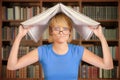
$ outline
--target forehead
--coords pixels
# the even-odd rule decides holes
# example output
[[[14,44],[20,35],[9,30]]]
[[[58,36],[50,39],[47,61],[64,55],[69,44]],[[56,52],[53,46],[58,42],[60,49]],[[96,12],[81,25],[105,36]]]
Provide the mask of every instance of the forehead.
[[[60,20],[55,21],[53,27],[57,27],[55,26],[62,27],[68,27],[68,26],[67,22],[63,19],[58,19]]]
[[[56,24],[52,27],[68,27],[68,25],[64,24]]]

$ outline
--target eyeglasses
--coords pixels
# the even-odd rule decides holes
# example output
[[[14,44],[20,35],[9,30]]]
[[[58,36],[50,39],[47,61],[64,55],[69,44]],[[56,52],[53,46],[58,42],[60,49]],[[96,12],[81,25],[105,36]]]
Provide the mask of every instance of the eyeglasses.
[[[54,33],[55,34],[60,34],[61,31],[64,35],[70,34],[69,33],[69,28],[65,27],[62,27],[62,31],[60,27],[53,27],[52,30]]]

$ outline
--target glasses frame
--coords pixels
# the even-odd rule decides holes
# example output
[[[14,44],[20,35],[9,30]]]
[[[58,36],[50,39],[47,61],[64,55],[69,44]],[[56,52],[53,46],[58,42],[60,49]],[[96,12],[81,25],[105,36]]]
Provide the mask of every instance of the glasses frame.
[[[58,34],[62,33],[61,32],[65,35],[71,34],[70,33],[70,32],[69,28],[65,27],[61,28],[64,30],[60,30],[60,27],[54,27],[56,28],[52,28],[53,33]],[[59,29],[54,29],[57,28]]]

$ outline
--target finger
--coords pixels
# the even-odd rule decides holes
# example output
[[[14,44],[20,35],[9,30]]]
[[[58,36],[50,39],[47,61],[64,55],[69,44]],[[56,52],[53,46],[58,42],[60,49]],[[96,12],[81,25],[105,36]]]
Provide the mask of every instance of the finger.
[[[99,28],[97,27],[89,26],[89,28],[93,31]]]

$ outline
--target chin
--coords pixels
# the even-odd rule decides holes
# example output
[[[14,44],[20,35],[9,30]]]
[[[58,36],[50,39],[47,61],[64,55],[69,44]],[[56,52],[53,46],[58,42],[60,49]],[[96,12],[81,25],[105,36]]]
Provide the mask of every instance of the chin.
[[[59,43],[66,43],[68,41],[64,40],[65,41],[61,40],[56,42]]]
[[[60,43],[64,43],[68,42],[68,39],[66,38],[58,38],[54,39],[55,42]]]

